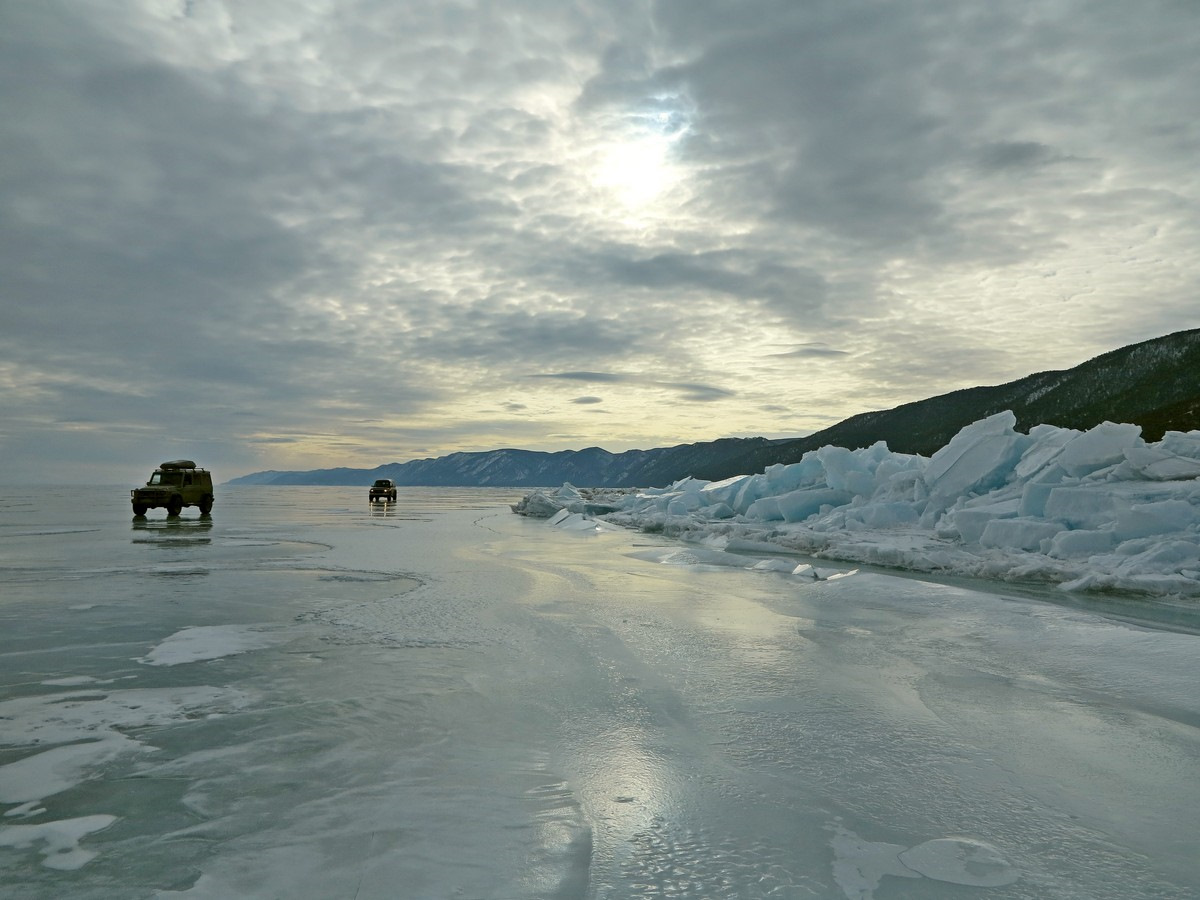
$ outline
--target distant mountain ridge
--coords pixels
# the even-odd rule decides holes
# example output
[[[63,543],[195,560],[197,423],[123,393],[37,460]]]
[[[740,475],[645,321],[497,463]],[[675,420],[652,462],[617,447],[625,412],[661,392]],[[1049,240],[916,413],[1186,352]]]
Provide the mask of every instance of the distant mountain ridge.
[[[883,440],[892,451],[930,455],[969,423],[1009,408],[1015,413],[1020,431],[1041,423],[1084,430],[1105,421],[1139,424],[1147,441],[1159,440],[1166,430],[1187,431],[1200,429],[1200,329],[1193,329],[1116,349],[1067,370],[1037,373],[1003,385],[969,388],[884,410],[859,414],[812,435],[798,439],[730,438],[671,447],[613,453],[597,447],[552,453],[514,449],[464,453],[362,469],[340,468],[295,472],[265,471],[233,479],[230,484],[315,485],[366,485],[377,478],[393,478],[399,485],[535,487],[560,485],[629,487],[666,485],[688,475],[711,480],[762,471],[769,464],[797,462],[807,451],[830,444],[855,449]]]
[[[367,485],[377,478],[389,478],[404,486],[473,486],[534,487],[557,486],[567,481],[580,486],[643,486],[672,483],[677,477],[675,473],[727,465],[773,442],[761,438],[725,439],[705,443],[614,453],[595,447],[577,451],[542,452],[517,449],[455,453],[442,457],[387,464],[371,469],[338,468],[307,471],[271,471],[256,473],[231,480],[229,484],[312,485]]]

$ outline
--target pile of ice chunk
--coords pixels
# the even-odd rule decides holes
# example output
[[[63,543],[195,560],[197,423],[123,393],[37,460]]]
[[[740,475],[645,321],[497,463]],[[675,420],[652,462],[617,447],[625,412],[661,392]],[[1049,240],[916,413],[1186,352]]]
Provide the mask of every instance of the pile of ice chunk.
[[[714,482],[686,478],[666,488],[587,495],[567,484],[555,492],[533,491],[513,511],[547,518],[561,511],[666,534],[717,549],[768,547],[828,559],[1010,580],[1054,582],[1069,590],[1118,590],[1165,596],[1200,597],[1200,431],[1167,433],[1159,443],[1144,442],[1139,426],[1106,422],[1084,432],[1047,425],[1036,426],[1027,434],[1015,431],[1016,416],[1008,410],[968,425],[931,458],[890,452],[883,442],[856,451],[829,445],[807,453],[799,462]]]

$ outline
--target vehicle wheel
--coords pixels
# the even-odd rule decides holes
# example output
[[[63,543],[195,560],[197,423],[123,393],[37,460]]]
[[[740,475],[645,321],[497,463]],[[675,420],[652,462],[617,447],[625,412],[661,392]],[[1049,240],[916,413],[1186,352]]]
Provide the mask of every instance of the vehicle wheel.
[[[213,505],[213,498],[210,496],[206,496],[200,499],[199,505],[199,510],[202,515],[206,515],[210,513]]]
[[[134,504],[132,508],[134,516],[144,516],[148,508],[144,505],[138,504]]]
[[[168,502],[167,507],[168,516],[179,516],[183,507],[183,502],[181,497],[177,496],[172,496]]]

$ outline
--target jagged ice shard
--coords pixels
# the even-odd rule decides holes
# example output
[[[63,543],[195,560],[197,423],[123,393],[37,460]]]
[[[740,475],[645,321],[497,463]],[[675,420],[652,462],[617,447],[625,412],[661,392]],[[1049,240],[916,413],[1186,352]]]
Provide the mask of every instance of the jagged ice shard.
[[[1156,596],[1200,596],[1200,431],[1168,432],[1160,442],[1146,443],[1139,426],[1105,422],[1084,432],[1041,424],[1022,434],[1011,410],[969,424],[932,457],[890,452],[883,441],[857,451],[829,445],[807,453],[799,462],[714,482],[686,478],[665,488],[626,492],[598,492],[588,500],[569,484],[556,491],[534,491],[513,508],[521,514],[550,516],[562,509],[616,524],[667,533],[724,553],[725,564],[755,565],[759,560],[736,553],[757,549],[788,550],[833,560],[1006,580],[1058,583],[1064,590],[1117,590]]]

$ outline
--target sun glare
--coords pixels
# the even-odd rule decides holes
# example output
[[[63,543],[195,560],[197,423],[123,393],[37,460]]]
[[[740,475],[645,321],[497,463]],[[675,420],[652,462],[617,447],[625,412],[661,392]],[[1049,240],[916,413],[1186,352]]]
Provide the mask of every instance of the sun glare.
[[[661,110],[641,115],[622,121],[621,136],[601,144],[596,157],[591,180],[627,208],[638,209],[657,201],[681,180],[681,173],[673,158],[674,145],[686,130],[676,115]]]
[[[613,194],[623,204],[630,207],[639,207],[653,202],[669,189],[679,178],[669,162],[670,140],[667,136],[649,135],[606,147],[602,152],[595,176],[595,183]]]

